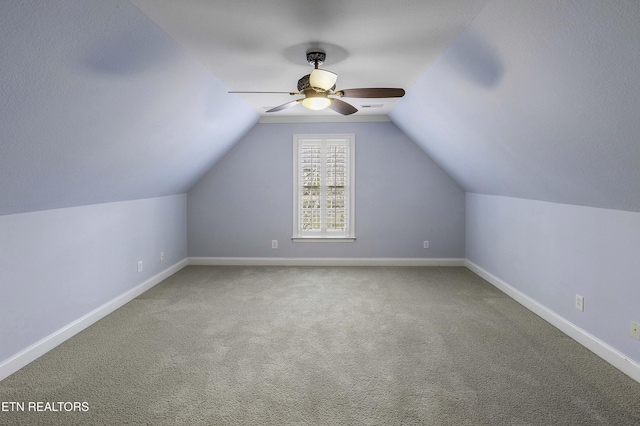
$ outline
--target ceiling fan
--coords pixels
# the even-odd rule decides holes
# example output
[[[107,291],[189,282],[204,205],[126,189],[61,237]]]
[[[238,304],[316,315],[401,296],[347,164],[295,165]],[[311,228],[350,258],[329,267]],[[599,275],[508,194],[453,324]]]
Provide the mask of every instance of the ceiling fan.
[[[320,110],[328,108],[343,115],[349,115],[358,111],[354,106],[339,99],[344,97],[351,98],[389,98],[404,97],[405,91],[400,88],[364,88],[336,90],[337,73],[317,68],[323,64],[326,58],[326,53],[319,51],[311,51],[306,54],[307,62],[314,67],[313,71],[299,79],[297,86],[299,92],[264,92],[242,91],[232,91],[228,93],[283,93],[291,95],[304,95],[304,98],[294,100],[270,109],[265,112],[270,113],[285,110],[300,103],[310,110]]]

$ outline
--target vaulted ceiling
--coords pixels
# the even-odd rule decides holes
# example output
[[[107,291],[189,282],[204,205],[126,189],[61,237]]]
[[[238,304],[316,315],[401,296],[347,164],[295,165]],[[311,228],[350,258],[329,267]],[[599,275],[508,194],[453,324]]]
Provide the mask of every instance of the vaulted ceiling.
[[[389,86],[406,88],[408,94],[401,100],[382,100],[380,109],[359,108],[372,102],[354,99],[358,117],[386,114],[467,191],[634,211],[640,211],[640,61],[640,2],[629,0],[437,0],[273,1],[137,0],[30,2],[6,0],[0,3],[1,72],[0,85],[0,215],[87,204],[152,197],[186,192],[264,115],[265,108],[292,100],[289,95],[229,95],[228,90],[291,91],[300,77],[310,71],[303,54],[313,46],[327,51],[326,68],[338,73],[338,88]],[[311,112],[296,106],[277,115],[341,120],[334,111]]]

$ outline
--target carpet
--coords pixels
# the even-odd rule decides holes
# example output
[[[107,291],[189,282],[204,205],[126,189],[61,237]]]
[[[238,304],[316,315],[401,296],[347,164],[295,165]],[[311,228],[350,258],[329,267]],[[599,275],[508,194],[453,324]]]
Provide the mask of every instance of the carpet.
[[[0,402],[13,404],[10,410],[0,412],[0,424],[23,425],[92,424],[227,425],[640,425],[640,385],[463,267],[232,267],[188,266],[14,374],[0,382]]]

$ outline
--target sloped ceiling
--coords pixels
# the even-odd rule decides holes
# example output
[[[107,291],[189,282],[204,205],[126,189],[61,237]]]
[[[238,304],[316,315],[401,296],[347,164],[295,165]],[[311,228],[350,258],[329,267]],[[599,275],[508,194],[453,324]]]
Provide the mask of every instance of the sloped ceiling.
[[[498,195],[631,211],[640,211],[640,2],[632,0],[597,0],[527,1],[495,0],[488,4],[466,29],[429,69],[390,114],[392,121],[411,137],[468,192]]]
[[[0,215],[55,208],[153,197],[186,192],[236,141],[258,121],[259,115],[240,99],[227,94],[228,88],[128,1],[86,1],[65,0],[46,2],[3,0],[0,4],[1,73],[0,78]]]
[[[227,90],[280,90],[309,69],[299,57],[309,46],[324,46],[333,59],[339,82],[351,87],[384,85],[405,87],[407,94],[390,113],[391,119],[468,191],[640,212],[640,2],[632,0],[603,0],[353,1],[328,0],[308,2],[293,0],[235,2],[192,0],[182,2],[139,0],[29,2],[20,0],[0,1],[0,62],[0,215],[71,206],[153,197],[186,192],[260,117],[262,105],[276,104],[280,99],[258,101],[227,94]],[[215,18],[215,25],[208,26],[207,16]]]

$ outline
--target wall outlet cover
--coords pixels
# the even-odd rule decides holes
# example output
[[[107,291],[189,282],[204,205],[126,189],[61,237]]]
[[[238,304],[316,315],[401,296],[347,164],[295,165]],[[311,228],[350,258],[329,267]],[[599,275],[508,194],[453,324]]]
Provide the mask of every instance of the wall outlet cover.
[[[581,311],[584,311],[584,297],[578,294],[576,294],[575,303],[576,308]]]
[[[635,338],[636,339],[640,340],[640,323],[638,323],[634,321],[632,321],[631,324],[631,336]]]

